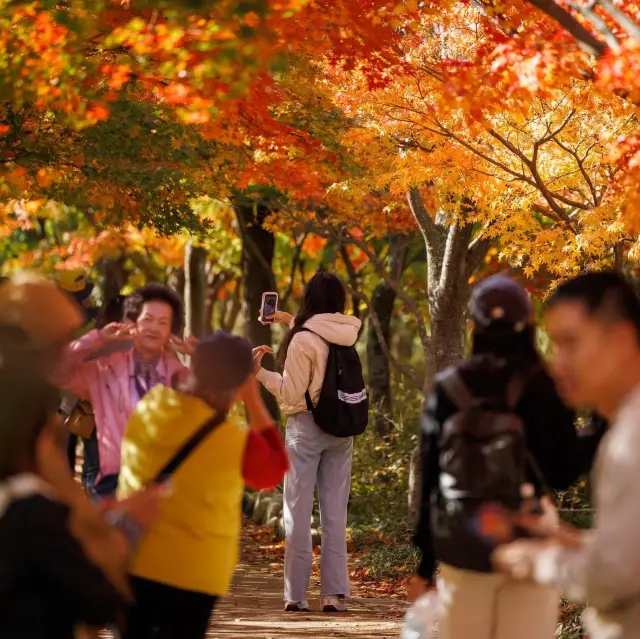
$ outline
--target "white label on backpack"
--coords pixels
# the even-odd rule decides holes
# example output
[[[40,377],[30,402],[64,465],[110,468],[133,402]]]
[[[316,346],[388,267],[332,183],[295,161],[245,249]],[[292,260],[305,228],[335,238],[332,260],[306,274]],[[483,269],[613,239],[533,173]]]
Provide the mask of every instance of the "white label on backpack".
[[[348,404],[358,404],[367,399],[367,393],[366,389],[364,389],[357,393],[346,393],[338,389],[338,396],[339,400],[344,402]]]

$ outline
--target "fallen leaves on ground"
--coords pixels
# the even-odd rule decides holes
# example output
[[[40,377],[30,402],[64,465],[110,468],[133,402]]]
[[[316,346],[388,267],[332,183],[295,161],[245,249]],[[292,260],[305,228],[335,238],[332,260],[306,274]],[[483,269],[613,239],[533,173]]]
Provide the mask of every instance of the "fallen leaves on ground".
[[[350,575],[353,597],[357,598],[388,601],[390,605],[371,611],[375,614],[388,619],[398,618],[403,615],[406,607],[405,603],[411,571],[404,566],[399,566],[397,574],[381,578],[372,573],[366,568],[358,568],[359,560],[369,552],[368,543],[349,541],[349,552]],[[268,566],[272,574],[282,574],[284,565],[284,542],[275,541],[273,529],[245,522],[243,534],[244,538],[243,556],[246,562],[251,564]],[[320,575],[321,548],[315,548],[311,578],[314,585],[319,585]],[[379,537],[377,543],[391,544],[391,538]]]

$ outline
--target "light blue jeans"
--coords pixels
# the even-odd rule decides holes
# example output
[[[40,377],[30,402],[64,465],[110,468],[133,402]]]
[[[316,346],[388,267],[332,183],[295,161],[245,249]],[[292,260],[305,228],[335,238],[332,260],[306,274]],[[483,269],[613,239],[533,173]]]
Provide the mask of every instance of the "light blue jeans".
[[[310,413],[300,413],[289,418],[286,430],[286,446],[290,462],[290,472],[285,476],[284,495],[284,520],[286,537],[285,558],[285,582],[284,597],[285,601],[307,604],[306,597],[313,560],[311,531],[310,526],[313,510],[315,488],[317,483],[322,531],[321,558],[321,595],[350,595],[350,588],[347,558],[346,528],[347,524],[347,510],[350,491],[353,438],[337,438],[322,431],[315,423]]]

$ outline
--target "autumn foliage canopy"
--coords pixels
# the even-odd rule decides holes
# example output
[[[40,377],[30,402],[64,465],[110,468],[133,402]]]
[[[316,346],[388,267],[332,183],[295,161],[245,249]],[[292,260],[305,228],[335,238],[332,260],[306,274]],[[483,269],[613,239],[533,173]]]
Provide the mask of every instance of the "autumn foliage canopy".
[[[146,226],[171,234],[208,225],[193,201],[203,197],[229,202],[239,193],[276,194],[272,228],[311,232],[339,228],[355,257],[366,255],[364,243],[392,232],[413,233],[416,225],[406,202],[406,192],[417,188],[431,215],[447,223],[464,219],[496,246],[493,255],[523,269],[526,274],[564,275],[597,263],[619,263],[638,257],[640,140],[636,112],[640,97],[640,5],[633,1],[566,2],[562,1],[270,0],[119,0],[113,3],[95,0],[0,2],[0,194],[4,237],[40,229],[66,258],[80,251],[64,233],[97,241],[115,224]]]

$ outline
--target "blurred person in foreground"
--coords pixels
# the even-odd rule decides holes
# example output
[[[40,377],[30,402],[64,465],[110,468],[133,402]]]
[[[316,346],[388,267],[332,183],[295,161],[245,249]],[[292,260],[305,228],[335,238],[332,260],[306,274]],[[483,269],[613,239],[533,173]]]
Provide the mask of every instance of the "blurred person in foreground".
[[[128,425],[124,439],[118,496],[125,498],[149,483],[186,440],[205,424],[217,418],[218,424],[175,472],[171,479],[173,494],[163,505],[160,519],[138,548],[131,569],[132,581],[136,602],[128,617],[125,637],[132,639],[201,639],[205,636],[212,610],[218,598],[226,594],[238,559],[241,521],[241,502],[245,483],[256,489],[272,488],[282,480],[288,467],[283,441],[261,398],[255,378],[252,350],[247,340],[220,331],[204,338],[195,348],[191,377],[177,390],[161,385],[150,391],[138,405]],[[248,414],[249,428],[228,413],[238,401],[243,402]]]
[[[88,556],[69,530],[70,508],[58,498],[55,485],[46,480],[55,456],[64,467],[65,460],[63,451],[64,431],[60,419],[56,415],[57,391],[21,366],[10,366],[6,360],[0,369],[0,636],[7,639],[27,637],[33,639],[48,637],[59,639],[71,639],[78,624],[100,627],[116,623],[123,614],[128,599],[125,583],[112,582]]]
[[[53,284],[32,273],[22,272],[0,282],[0,376],[6,376],[8,381],[0,390],[0,396],[9,398],[0,404],[0,424],[6,424],[6,436],[0,449],[0,464],[7,479],[14,474],[35,471],[42,481],[36,483],[40,488],[46,483],[46,497],[56,503],[48,509],[58,512],[51,523],[58,525],[62,518],[70,535],[80,546],[87,559],[99,568],[118,591],[122,600],[131,598],[126,572],[131,550],[156,517],[164,491],[161,487],[152,487],[121,502],[103,502],[98,506],[94,505],[70,475],[64,451],[64,437],[60,420],[46,412],[55,410],[55,395],[46,382],[58,365],[60,356],[71,338],[83,324],[84,318],[77,304]],[[10,544],[1,542],[1,550],[8,553],[7,559],[0,559],[0,579],[4,593],[13,592],[29,597],[31,592],[22,580],[29,570],[48,570],[32,563],[29,554],[15,549],[15,557]],[[57,557],[54,552],[48,559],[51,563],[50,569],[63,581],[31,584],[40,594],[34,593],[31,610],[35,618],[48,607],[45,588],[59,589],[61,597],[73,592],[64,566],[56,568]],[[8,514],[11,501],[31,495],[34,482],[29,481],[26,490],[7,490],[2,503]],[[45,637],[65,637],[71,622],[61,610],[63,631],[41,635]],[[0,610],[9,625],[10,599],[2,595]],[[46,526],[37,531],[37,539],[46,548]],[[21,529],[25,543],[34,537],[26,525]],[[103,622],[84,618],[91,612],[84,612],[74,621]],[[33,634],[21,633],[12,636],[40,637],[35,626]],[[27,523],[37,524],[39,515],[35,512]],[[8,543],[14,539],[16,533],[10,529]],[[8,630],[0,633],[1,637],[12,637]],[[32,459],[33,450],[38,450],[37,460]],[[47,633],[56,626],[48,625]],[[67,569],[73,570],[73,560]],[[58,601],[57,594],[51,601]]]
[[[546,536],[546,540],[519,540],[498,549],[493,556],[496,566],[517,578],[558,586],[572,600],[590,604],[583,618],[591,639],[632,639],[640,636],[640,498],[638,494],[638,478],[640,474],[640,299],[630,283],[615,272],[590,272],[562,284],[548,302],[546,316],[547,329],[554,346],[552,370],[562,397],[573,406],[595,409],[609,420],[610,425],[599,449],[594,471],[594,504],[596,512],[595,528],[588,531],[580,531],[564,524],[558,525],[554,512],[549,508],[542,517],[522,516],[518,522],[536,534]]]
[[[112,496],[116,490],[119,470],[122,438],[128,421],[140,399],[157,384],[176,386],[188,370],[177,358],[174,351],[185,344],[177,335],[183,330],[183,303],[176,293],[163,285],[150,284],[135,292],[132,297],[138,304],[139,312],[135,323],[114,322],[99,330],[94,330],[73,343],[65,350],[61,364],[54,377],[54,382],[62,389],[90,402],[94,411],[97,433],[100,467],[94,490],[98,496]],[[114,345],[127,343],[127,349],[113,351]],[[101,356],[106,348],[112,352]]]
[[[495,545],[481,530],[483,506],[497,503],[513,512],[522,507],[520,488],[522,482],[529,482],[538,498],[549,488],[564,490],[590,467],[601,432],[584,439],[578,436],[574,412],[562,402],[535,346],[535,328],[530,300],[522,287],[508,277],[497,275],[482,281],[472,291],[470,313],[473,323],[472,357],[439,374],[425,410],[421,429],[422,499],[415,543],[423,552],[414,594],[434,582],[437,558],[442,561],[438,584],[445,610],[438,635],[443,639],[529,639],[555,636],[560,593],[554,587],[520,583],[493,571],[490,556]],[[474,438],[455,444],[453,419],[465,409],[465,402],[488,414],[500,414],[500,420],[488,425],[486,444],[481,448],[472,449]],[[502,492],[475,498],[483,486],[496,486],[491,474],[497,475]],[[513,419],[517,420],[517,433],[523,431],[524,442],[506,435]],[[515,465],[513,480],[507,487],[502,470]],[[480,415],[471,416],[474,428],[480,428]],[[448,447],[463,445],[455,453]],[[475,449],[482,459],[472,458]]]

